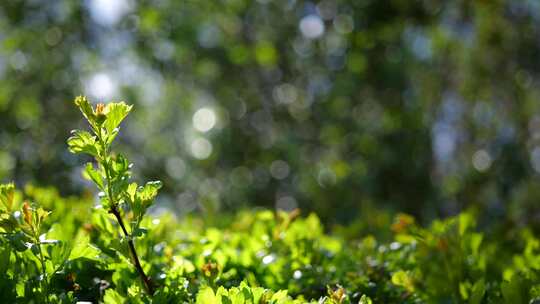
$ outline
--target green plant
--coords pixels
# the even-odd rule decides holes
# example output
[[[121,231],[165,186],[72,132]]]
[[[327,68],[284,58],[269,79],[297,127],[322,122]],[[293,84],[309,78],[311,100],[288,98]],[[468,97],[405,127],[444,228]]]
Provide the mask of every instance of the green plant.
[[[161,182],[157,181],[149,182],[142,186],[129,182],[131,177],[131,166],[126,157],[118,153],[111,153],[112,144],[119,132],[119,128],[121,123],[131,110],[132,106],[127,105],[123,102],[105,104],[99,104],[93,109],[86,97],[76,97],[75,103],[90,125],[93,134],[82,130],[75,130],[68,140],[69,150],[73,153],[84,153],[94,157],[97,164],[97,169],[92,163],[88,163],[85,168],[84,175],[95,183],[100,191],[100,201],[104,208],[114,215],[126,241],[133,264],[141,279],[148,295],[154,295],[155,287],[151,279],[145,272],[142,266],[134,244],[134,238],[144,235],[145,229],[141,227],[141,223],[147,210],[152,204],[161,186]]]
[[[13,213],[14,207],[15,187],[13,183],[5,185],[0,185],[0,200],[3,208],[0,214],[0,225],[5,230],[5,234],[14,246],[24,252],[29,247],[31,252],[39,261],[40,270],[39,268],[40,277],[38,279],[42,296],[48,303],[48,292],[49,280],[44,256],[41,236],[43,232],[42,225],[44,220],[48,217],[49,213],[42,208],[35,206],[31,206],[29,202],[25,201],[22,205],[20,211]]]
[[[126,240],[117,237],[121,230],[114,215],[103,208],[90,208],[92,197],[61,197],[53,188],[43,188],[27,185],[22,192],[10,184],[0,187],[0,303],[75,303],[79,301],[90,301],[94,303],[198,303],[202,304],[259,303],[323,303],[327,304],[372,303],[529,303],[540,298],[540,242],[529,228],[505,227],[507,234],[501,234],[498,229],[480,230],[474,222],[474,213],[466,212],[454,217],[435,221],[428,227],[422,227],[410,216],[399,214],[393,225],[388,220],[386,228],[393,237],[387,241],[359,231],[356,239],[350,239],[351,232],[346,233],[347,241],[338,233],[327,234],[316,215],[299,216],[298,212],[246,211],[234,215],[223,213],[215,220],[203,219],[199,216],[188,216],[180,220],[169,213],[156,216],[145,216],[138,225],[149,228],[144,238],[137,238],[137,250],[152,267],[150,272],[157,287],[150,300],[133,269]],[[120,206],[124,219],[130,219],[128,206]],[[137,224],[129,222],[128,231]]]
[[[27,185],[23,191],[16,190],[14,184],[0,185],[0,303],[74,303],[81,301],[109,303],[273,304],[317,303],[331,304],[374,303],[529,303],[540,300],[540,242],[531,228],[494,224],[483,230],[478,227],[474,210],[467,211],[453,217],[433,221],[428,227],[423,227],[410,215],[398,214],[392,224],[389,211],[373,209],[367,215],[381,220],[375,228],[355,225],[328,235],[316,214],[301,216],[299,211],[245,211],[235,215],[223,214],[213,219],[188,216],[180,220],[170,213],[154,216],[146,215],[161,186],[160,182],[148,182],[143,187],[131,182],[130,164],[125,157],[110,150],[120,125],[132,108],[122,102],[92,107],[85,97],[78,97],[76,103],[90,124],[92,132],[78,130],[68,139],[69,151],[91,155],[96,161],[86,165],[83,175],[98,186],[100,206],[90,208],[92,196],[62,198],[54,188],[43,188]]]
[[[100,251],[89,243],[89,238],[80,231],[74,230],[75,224],[70,214],[56,215],[46,210],[36,203],[30,203],[30,199],[38,201],[47,199],[47,191],[39,190],[23,199],[23,194],[17,191],[13,183],[0,186],[0,254],[2,261],[0,287],[0,300],[7,303],[35,302],[42,303],[73,303],[73,294],[78,284],[68,284],[69,288],[58,288],[66,283],[65,273],[70,272],[74,265],[83,260],[87,261],[87,266],[99,260]],[[65,201],[57,197],[53,197],[55,204],[64,204]]]

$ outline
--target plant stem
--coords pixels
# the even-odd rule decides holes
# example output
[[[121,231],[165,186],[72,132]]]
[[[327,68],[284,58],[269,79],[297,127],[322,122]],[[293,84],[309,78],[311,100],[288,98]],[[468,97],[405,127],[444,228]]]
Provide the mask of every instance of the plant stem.
[[[113,206],[111,209],[111,213],[113,213],[117,220],[124,234],[128,241],[128,245],[134,264],[134,265],[142,280],[146,290],[149,295],[154,295],[154,289],[153,285],[151,281],[145,273],[141,265],[132,239],[126,229],[122,218],[117,208]]]
[[[109,200],[110,206],[110,212],[114,215],[122,230],[124,235],[128,241],[128,247],[135,267],[142,281],[147,293],[151,296],[154,294],[154,288],[152,283],[150,279],[146,274],[140,263],[138,255],[136,251],[132,237],[127,230],[124,223],[121,215],[117,207],[117,204],[114,199],[111,188],[112,180],[109,171],[108,159],[109,159],[107,147],[102,137],[101,130],[97,134],[100,142],[103,148],[102,155],[103,161],[101,163],[105,172],[107,185],[107,192]]]
[[[47,276],[45,263],[42,251],[41,244],[39,238],[39,236],[35,236],[36,245],[38,246],[39,257],[42,269],[43,282],[42,280],[41,282],[43,291],[45,294],[46,303],[49,303],[48,294],[48,280]]]

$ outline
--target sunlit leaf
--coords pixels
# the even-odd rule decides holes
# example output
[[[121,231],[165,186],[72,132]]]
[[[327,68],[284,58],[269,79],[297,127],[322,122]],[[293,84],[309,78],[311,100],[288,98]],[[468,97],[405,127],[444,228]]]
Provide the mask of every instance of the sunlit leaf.
[[[140,188],[137,194],[140,199],[145,206],[149,205],[155,198],[157,196],[159,189],[161,189],[162,185],[161,181],[154,181],[146,183],[144,187]]]
[[[98,260],[99,254],[100,254],[100,250],[89,243],[89,237],[80,233],[74,241],[74,246],[69,255],[69,260],[74,260],[80,258],[86,258],[92,260]]]
[[[359,304],[371,304],[373,303],[371,299],[365,295],[362,295],[361,300],[360,298]]]
[[[86,177],[93,181],[99,188],[100,190],[104,191],[105,188],[103,178],[100,172],[94,168],[93,164],[91,163],[87,163],[87,164],[84,171]]]
[[[111,103],[107,104],[105,111],[106,115],[106,119],[104,123],[105,128],[110,135],[114,130],[119,127],[121,123],[131,110],[133,106],[128,105],[123,102],[117,103]]]
[[[87,98],[84,96],[79,96],[75,98],[75,103],[82,113],[83,115],[88,121],[91,125],[95,125],[95,115],[91,105]]]
[[[70,138],[67,140],[69,151],[73,153],[85,153],[95,157],[98,155],[98,145],[96,137],[91,135],[88,131],[75,130]]]
[[[13,206],[13,202],[15,191],[15,186],[12,182],[8,184],[4,184],[0,185],[0,201],[4,206],[7,210],[9,212],[10,212]]]
[[[213,304],[217,303],[218,299],[216,299],[216,297],[213,291],[210,287],[206,287],[199,291],[196,298],[196,304]]]

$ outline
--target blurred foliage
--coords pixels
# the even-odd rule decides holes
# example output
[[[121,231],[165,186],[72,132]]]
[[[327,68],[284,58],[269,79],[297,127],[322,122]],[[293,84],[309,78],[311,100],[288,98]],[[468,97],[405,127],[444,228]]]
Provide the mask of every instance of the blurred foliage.
[[[59,186],[62,194],[80,193],[85,183],[80,177],[80,162],[66,152],[64,138],[80,120],[71,104],[73,97],[85,93],[95,102],[124,99],[137,107],[131,122],[126,125],[120,148],[138,164],[134,173],[148,179],[161,178],[165,185],[160,204],[184,213],[201,210],[211,213],[254,205],[292,210],[296,207],[317,212],[325,222],[334,224],[353,220],[367,209],[386,207],[416,215],[424,222],[436,216],[452,215],[472,204],[478,208],[486,221],[505,216],[518,225],[533,224],[540,215],[537,181],[540,168],[540,107],[539,98],[540,4],[534,0],[513,1],[507,0],[485,1],[264,0],[148,1],[115,0],[62,1],[18,0],[0,2],[0,180]]]
[[[120,229],[114,216],[101,207],[92,207],[92,198],[61,198],[53,188],[39,188],[28,185],[24,192],[6,195],[9,186],[0,188],[0,254],[3,262],[0,268],[0,300],[5,303],[74,303],[81,300],[96,303],[239,303],[324,303],[328,304],[369,303],[533,303],[540,300],[540,240],[525,228],[506,229],[506,234],[497,233],[497,227],[483,232],[477,225],[474,212],[465,212],[445,220],[435,221],[427,227],[420,226],[411,215],[400,214],[393,218],[386,216],[384,210],[374,211],[381,218],[388,218],[383,233],[388,239],[361,229],[356,230],[357,239],[347,240],[339,233],[328,235],[315,214],[300,215],[298,210],[289,213],[281,211],[242,211],[233,216],[225,214],[214,220],[193,215],[179,221],[172,213],[144,219],[141,225],[147,229],[145,237],[134,236],[145,269],[158,288],[151,300],[147,295],[133,267],[127,262],[130,258],[125,239],[119,239]],[[44,283],[39,261],[34,254],[34,247],[17,237],[17,225],[25,225],[25,219],[17,210],[23,203],[23,198],[34,205],[52,211],[42,224],[43,235],[39,238],[48,282]],[[14,225],[5,225],[7,217]],[[9,211],[5,203],[10,196]]]

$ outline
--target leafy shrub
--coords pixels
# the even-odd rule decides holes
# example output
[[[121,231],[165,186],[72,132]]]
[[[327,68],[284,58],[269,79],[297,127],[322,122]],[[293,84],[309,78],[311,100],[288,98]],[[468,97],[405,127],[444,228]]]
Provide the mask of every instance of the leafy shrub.
[[[378,238],[366,232],[372,228],[360,228],[355,231],[342,228],[331,234],[327,233],[315,213],[301,216],[300,212],[246,211],[233,215],[224,214],[215,220],[190,217],[180,219],[169,213],[156,213],[150,208],[159,188],[159,182],[151,182],[141,186],[129,182],[131,165],[122,154],[111,152],[111,145],[118,133],[120,124],[132,108],[124,103],[113,103],[93,109],[85,98],[75,100],[90,124],[93,134],[85,131],[75,131],[68,141],[71,152],[89,154],[96,160],[85,167],[83,175],[94,183],[99,190],[97,206],[92,204],[93,196],[63,198],[53,188],[40,188],[28,185],[21,192],[12,184],[0,185],[0,256],[3,262],[0,266],[0,294],[2,303],[74,303],[81,301],[112,303],[337,303],[526,303],[540,299],[540,241],[528,228],[492,225],[487,229],[478,229],[472,210],[447,219],[434,221],[428,228],[418,225],[413,217],[400,213],[377,229],[386,238]],[[384,219],[392,218],[386,211],[373,209],[369,216]]]

